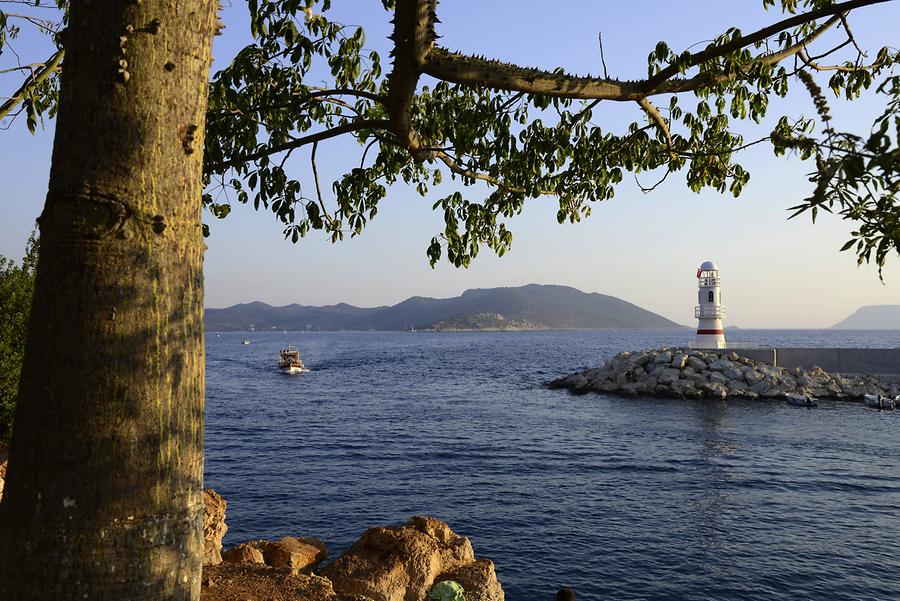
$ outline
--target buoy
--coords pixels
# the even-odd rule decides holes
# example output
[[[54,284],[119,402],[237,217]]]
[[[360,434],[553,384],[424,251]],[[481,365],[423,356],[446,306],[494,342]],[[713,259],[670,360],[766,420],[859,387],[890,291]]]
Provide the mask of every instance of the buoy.
[[[695,316],[698,320],[698,325],[694,348],[712,348],[717,349],[726,348],[726,344],[722,320],[725,316],[725,310],[721,303],[720,279],[716,263],[712,261],[704,261],[697,271],[698,287],[698,304],[695,308]]]

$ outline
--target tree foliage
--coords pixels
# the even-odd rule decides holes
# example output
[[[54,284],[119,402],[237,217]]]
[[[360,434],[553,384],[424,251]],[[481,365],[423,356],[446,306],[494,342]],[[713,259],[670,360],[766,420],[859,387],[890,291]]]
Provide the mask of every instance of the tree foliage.
[[[809,211],[815,221],[819,208],[831,213],[837,210],[843,218],[855,222],[857,227],[841,250],[855,249],[859,264],[873,260],[879,267],[879,275],[890,252],[900,250],[900,203],[898,199],[900,184],[900,77],[894,76],[886,79],[878,86],[877,92],[889,98],[886,108],[876,119],[868,136],[836,131],[830,127],[827,106],[814,82],[807,77],[805,81],[819,108],[821,117],[827,126],[820,142],[804,136],[796,137],[776,130],[772,137],[778,153],[790,149],[798,149],[803,154],[815,156],[816,168],[810,179],[815,185],[814,192],[800,204],[793,207],[792,217]],[[844,84],[843,78],[833,77],[830,85],[839,91]]]
[[[296,241],[313,229],[322,230],[335,241],[360,234],[393,183],[403,181],[425,196],[449,176],[466,186],[487,183],[462,194],[458,189],[433,199],[433,207],[444,214],[445,229],[432,239],[427,252],[432,264],[444,256],[456,266],[466,266],[484,245],[504,255],[513,240],[506,222],[532,198],[550,194],[558,199],[557,221],[576,222],[590,214],[592,203],[611,198],[626,174],[683,172],[690,190],[708,188],[738,196],[750,177],[739,161],[739,151],[758,142],[771,143],[776,155],[794,152],[815,160],[814,193],[794,208],[794,212],[836,210],[859,226],[851,235],[860,261],[874,259],[880,268],[890,252],[899,250],[896,132],[887,127],[897,119],[898,92],[894,73],[900,53],[883,46],[868,63],[849,26],[848,12],[876,1],[781,0],[784,19],[747,35],[735,27],[723,33],[700,52],[676,51],[661,41],[649,52],[647,78],[637,81],[567,75],[562,69],[548,72],[450,52],[435,45],[437,3],[412,0],[385,3],[385,9],[394,10],[393,71],[384,77],[381,56],[364,48],[364,31],[335,24],[326,17],[330,2],[250,0],[254,39],[212,82],[207,147],[207,176],[222,189],[232,188],[237,201],[271,209],[285,225],[285,235]],[[827,103],[839,98],[850,102],[872,88],[887,99],[885,112],[868,136],[837,132],[828,118]],[[811,114],[783,115],[774,131],[749,141],[735,131],[735,123],[746,119],[758,123],[766,116],[771,96],[784,96],[796,81],[812,93]],[[360,161],[323,192],[314,162],[317,145],[337,135],[354,135],[361,146]],[[591,119],[604,102],[635,102],[635,119],[622,133],[606,130]],[[286,160],[295,149],[312,144],[311,177],[285,169]],[[327,88],[307,84],[309,70],[320,60],[328,64],[333,82]],[[204,200],[218,217],[231,209],[212,186]],[[816,44],[827,30],[841,30],[845,41],[826,48]],[[816,77],[829,73],[830,101],[817,91]],[[851,47],[847,60],[825,65],[820,60]],[[437,79],[418,87],[421,74]]]
[[[872,260],[881,268],[890,254],[900,252],[898,217],[898,50],[888,47],[864,48],[851,29],[852,12],[894,0],[762,0],[763,8],[781,10],[771,25],[749,33],[733,26],[699,50],[677,50],[662,40],[648,52],[646,77],[630,82],[603,75],[581,76],[526,67],[453,52],[437,45],[440,5],[434,0],[382,0],[385,10],[393,12],[392,65],[366,46],[363,28],[342,26],[328,18],[332,0],[248,0],[253,41],[212,78],[206,140],[204,205],[218,218],[229,215],[233,201],[272,211],[283,224],[285,236],[295,242],[317,229],[335,241],[362,233],[395,182],[410,184],[444,216],[444,228],[432,238],[426,252],[432,264],[444,257],[456,266],[467,266],[484,245],[503,255],[512,245],[508,219],[522,211],[527,200],[546,195],[556,197],[558,222],[576,222],[590,215],[593,203],[611,198],[625,177],[642,174],[660,181],[679,172],[693,192],[706,188],[738,196],[751,177],[740,161],[740,151],[758,143],[770,144],[776,155],[794,154],[811,161],[813,192],[790,210],[817,218],[821,210],[838,213],[854,225],[845,250],[854,249],[860,262]],[[830,103],[855,101],[863,94],[884,99],[884,111],[867,132],[842,132],[829,116]],[[319,178],[316,160],[318,146],[337,136],[353,136],[361,146],[358,159],[349,159],[345,173],[329,186]],[[784,97],[792,86],[811,100],[793,114],[777,115],[775,128],[748,140],[737,131],[742,121],[762,124],[773,96]],[[629,102],[635,107],[632,121],[606,128],[594,120],[609,102]],[[288,167],[288,157],[303,146],[312,149],[309,170]],[[325,85],[318,82],[323,68],[331,75]],[[461,184],[441,187],[449,178]]]
[[[26,330],[34,288],[34,276],[37,258],[38,244],[36,232],[32,232],[26,247],[26,252],[21,265],[0,255],[0,444],[5,444],[9,442],[25,345]]]
[[[68,18],[68,0],[0,0],[0,60],[4,66],[0,70],[0,76],[6,86],[14,83],[18,86],[0,102],[0,119],[9,118],[10,123],[24,113],[27,127],[33,134],[45,115],[52,118],[55,114],[58,100],[59,82],[57,75],[64,56],[63,43],[63,34]],[[23,61],[23,52],[17,51],[17,42],[24,29],[33,29],[48,38],[54,48],[53,53],[47,58],[38,62]]]

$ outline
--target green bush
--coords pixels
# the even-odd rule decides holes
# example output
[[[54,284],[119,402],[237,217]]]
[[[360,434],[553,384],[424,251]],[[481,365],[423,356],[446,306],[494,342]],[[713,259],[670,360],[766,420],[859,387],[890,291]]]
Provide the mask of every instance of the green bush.
[[[463,587],[454,581],[442,581],[435,584],[430,591],[428,595],[428,600],[441,601],[465,601],[465,595]]]
[[[26,248],[26,253],[21,266],[0,254],[0,444],[7,444],[10,437],[24,351],[27,327],[34,287],[34,275],[36,264],[38,245],[36,233],[33,231]]]

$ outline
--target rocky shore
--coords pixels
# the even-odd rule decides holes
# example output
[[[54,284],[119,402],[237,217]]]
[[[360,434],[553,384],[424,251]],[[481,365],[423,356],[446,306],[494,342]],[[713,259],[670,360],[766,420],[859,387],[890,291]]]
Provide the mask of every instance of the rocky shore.
[[[547,387],[568,389],[578,393],[594,392],[627,396],[644,396],[721,399],[733,398],[752,399],[783,399],[788,393],[807,394],[820,399],[862,400],[866,394],[895,396],[900,393],[898,382],[890,381],[871,375],[841,375],[827,372],[817,367],[807,370],[797,368],[787,369],[742,357],[733,351],[663,348],[619,353],[600,367],[584,370],[547,383]]]

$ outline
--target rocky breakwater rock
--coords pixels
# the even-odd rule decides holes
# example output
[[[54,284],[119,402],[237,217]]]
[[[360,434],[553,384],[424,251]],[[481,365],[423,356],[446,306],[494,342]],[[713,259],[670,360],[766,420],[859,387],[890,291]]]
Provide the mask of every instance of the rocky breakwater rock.
[[[807,371],[797,368],[785,369],[743,357],[732,351],[664,348],[620,353],[600,367],[571,374],[546,384],[552,388],[566,388],[578,393],[595,392],[616,394],[624,396],[648,396],[721,399],[732,398],[756,399],[761,398],[782,398],[789,393],[808,394],[815,397],[848,400],[862,400],[865,394],[896,395],[900,392],[898,383],[889,383],[871,375],[844,376],[826,372],[817,366]]]
[[[503,601],[504,595],[501,584],[497,581],[492,561],[476,560],[469,540],[454,533],[446,523],[430,517],[412,517],[403,527],[377,527],[368,529],[357,542],[321,573],[331,581],[336,594],[374,601],[421,601],[435,583],[452,579],[464,588],[467,601]]]

